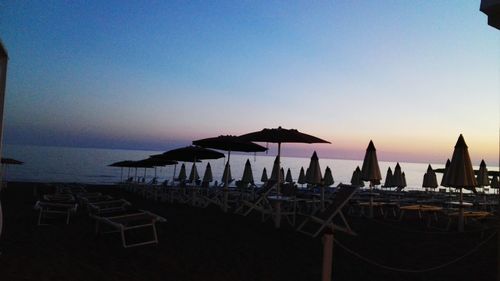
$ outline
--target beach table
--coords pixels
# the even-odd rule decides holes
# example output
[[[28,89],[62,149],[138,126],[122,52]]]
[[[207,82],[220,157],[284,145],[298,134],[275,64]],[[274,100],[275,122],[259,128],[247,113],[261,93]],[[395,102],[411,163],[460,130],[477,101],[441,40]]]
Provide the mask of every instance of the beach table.
[[[271,214],[274,218],[275,226],[276,228],[280,228],[281,222],[281,216],[285,216],[291,225],[295,225],[296,207],[296,202],[295,197],[279,195],[268,195],[267,198],[271,204],[272,208]]]
[[[430,226],[430,221],[431,215],[437,222],[438,218],[438,212],[442,212],[443,208],[441,207],[429,205],[424,205],[418,204],[420,205],[413,205],[403,206],[399,208],[400,210],[400,215],[399,220],[401,221],[406,213],[409,212],[415,212],[417,213],[419,218],[422,219],[424,218],[423,214],[427,214],[429,218],[428,226],[429,224]]]
[[[463,215],[464,217],[464,223],[466,224],[468,219],[473,220],[474,220],[482,224],[482,221],[486,218],[492,215],[492,213],[484,211],[464,211]],[[452,212],[447,214],[448,218],[448,221],[446,229],[449,230],[451,225],[452,221],[456,219],[457,221],[460,214],[460,212]]]

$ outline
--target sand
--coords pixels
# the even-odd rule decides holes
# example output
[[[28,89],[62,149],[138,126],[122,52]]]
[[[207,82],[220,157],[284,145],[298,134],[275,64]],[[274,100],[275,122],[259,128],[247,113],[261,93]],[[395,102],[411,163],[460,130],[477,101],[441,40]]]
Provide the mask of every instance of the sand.
[[[1,199],[4,213],[4,228],[0,243],[0,280],[155,280],[321,280],[322,248],[321,238],[313,238],[299,233],[286,224],[279,230],[275,229],[271,221],[260,223],[260,216],[255,215],[247,217],[223,212],[214,207],[197,208],[184,205],[155,202],[143,199],[114,187],[94,186],[89,188],[120,198],[125,198],[138,207],[150,210],[167,218],[168,222],[158,224],[159,244],[123,249],[117,234],[95,235],[93,222],[85,212],[79,212],[67,226],[61,219],[48,226],[36,226],[37,212],[32,209],[37,197],[33,195],[33,188],[38,187],[39,194],[52,192],[51,187],[44,184],[28,183],[9,183],[8,188],[2,191]],[[358,216],[348,218],[358,235],[352,236],[337,232],[335,238],[354,251],[369,259],[395,268],[418,269],[428,268],[443,264],[466,253],[497,231],[486,224],[486,231],[481,231],[481,226],[468,225],[467,233],[446,232],[427,228],[416,218],[397,222],[380,219],[370,220]],[[495,280],[497,272],[497,237],[492,237],[474,252],[463,259],[446,267],[425,273],[397,272],[369,264],[336,245],[334,249],[333,280]]]

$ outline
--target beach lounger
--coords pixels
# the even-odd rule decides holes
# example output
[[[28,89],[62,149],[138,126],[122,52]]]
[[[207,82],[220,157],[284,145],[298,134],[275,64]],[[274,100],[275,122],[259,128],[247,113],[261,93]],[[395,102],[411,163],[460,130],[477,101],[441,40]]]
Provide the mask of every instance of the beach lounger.
[[[93,214],[103,214],[118,211],[124,211],[131,207],[131,203],[124,199],[116,199],[118,200],[113,200],[94,202],[88,204],[88,208],[90,213]]]
[[[78,205],[75,202],[71,203],[53,202],[40,200],[35,203],[34,209],[39,211],[38,221],[38,225],[48,225],[43,223],[42,224],[42,220],[47,217],[47,215],[66,215],[66,224],[69,224],[71,213],[75,213]]]
[[[323,231],[327,227],[333,230],[340,230],[350,234],[355,235],[344,216],[342,210],[345,205],[354,195],[358,188],[350,185],[339,186],[338,190],[332,200],[332,203],[323,211],[319,210],[311,215],[306,217],[302,223],[298,226],[296,230],[302,233],[315,237]],[[343,225],[336,224],[332,221],[338,217],[339,217]],[[320,228],[315,228],[318,224]]]
[[[268,199],[269,194],[276,188],[276,184],[270,184],[266,187],[263,187],[259,195],[258,196],[257,200],[253,201],[243,200],[241,201],[241,205],[236,209],[235,213],[238,213],[247,216],[254,210],[260,211],[264,216],[264,213],[272,212],[272,208],[271,204]]]
[[[155,224],[158,222],[166,222],[166,219],[160,216],[144,210],[139,210],[129,211],[131,210],[119,213],[116,212],[102,215],[95,215],[91,216],[96,220],[96,233],[99,233],[99,225],[105,225],[113,230],[107,232],[119,232],[123,247],[126,248],[150,244],[158,244],[158,238]],[[152,237],[132,242],[125,236],[129,232],[140,229],[145,230],[150,230]]]

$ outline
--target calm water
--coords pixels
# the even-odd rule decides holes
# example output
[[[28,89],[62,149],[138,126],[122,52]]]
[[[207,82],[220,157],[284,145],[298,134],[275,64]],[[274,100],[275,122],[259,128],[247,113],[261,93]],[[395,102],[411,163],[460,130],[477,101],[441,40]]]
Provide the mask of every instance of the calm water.
[[[120,181],[121,169],[107,166],[112,163],[123,160],[138,160],[146,158],[150,155],[165,152],[159,151],[120,150],[85,148],[51,147],[11,145],[4,145],[3,156],[17,159],[26,163],[22,165],[9,165],[6,170],[5,176],[7,180],[41,182],[68,182],[110,184]],[[255,181],[259,184],[262,173],[264,166],[270,176],[275,156],[262,154],[255,156],[251,154],[233,154],[231,156],[231,169],[233,178],[240,179],[243,173],[245,161],[249,158],[252,166]],[[358,166],[362,167],[362,160],[350,160],[322,159],[319,154],[320,160],[320,165],[323,172],[328,165],[332,170],[336,186],[340,182],[349,183],[354,169]],[[420,189],[423,176],[427,168],[427,164],[417,163],[399,163],[405,173],[408,185],[407,189]],[[296,182],[302,166],[305,170],[309,165],[310,158],[302,158],[282,157],[282,165],[285,169],[290,168],[293,177]],[[204,161],[196,164],[199,174],[203,177],[207,161],[211,164],[214,180],[221,181],[225,158],[216,160]],[[156,174],[160,181],[173,178],[174,166],[156,168]],[[379,162],[382,175],[384,178],[389,165],[394,171],[395,162]],[[155,169],[146,169],[146,182],[155,176]],[[186,169],[189,176],[192,164],[186,162]],[[123,178],[128,177],[129,169],[123,168]],[[137,176],[144,176],[144,169],[138,169]],[[432,164],[433,168],[442,168],[444,164]],[[135,168],[130,171],[130,176],[135,176]],[[181,165],[176,165],[177,174]],[[438,174],[438,183],[441,179],[441,174]],[[498,166],[491,169],[498,170]]]

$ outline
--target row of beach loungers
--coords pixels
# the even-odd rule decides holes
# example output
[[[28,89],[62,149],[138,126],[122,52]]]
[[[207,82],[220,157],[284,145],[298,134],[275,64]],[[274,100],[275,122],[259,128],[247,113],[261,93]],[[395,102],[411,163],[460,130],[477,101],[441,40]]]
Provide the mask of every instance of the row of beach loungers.
[[[96,234],[105,233],[118,232],[121,240],[122,246],[126,248],[143,245],[159,243],[156,228],[156,222],[165,222],[166,219],[158,215],[148,211],[135,208],[131,203],[124,199],[116,199],[108,195],[102,194],[98,192],[87,192],[82,186],[62,186],[57,188],[56,192],[52,194],[47,194],[35,203],[34,209],[38,211],[38,225],[45,225],[48,220],[60,217],[64,217],[66,224],[70,224],[70,217],[80,211],[86,213],[94,221]],[[128,233],[142,231],[142,235],[134,235],[134,239],[130,239]]]
[[[279,219],[283,217],[294,227],[301,229],[304,221],[309,221],[317,214],[327,218],[332,214],[340,218],[341,225],[335,225],[330,221],[330,226],[350,233],[354,233],[347,222],[344,214],[389,219],[395,221],[401,221],[416,218],[424,222],[428,227],[435,226],[447,230],[451,230],[451,225],[457,222],[459,213],[459,204],[457,194],[441,192],[402,191],[398,192],[377,189],[372,191],[364,190],[341,184],[335,188],[325,188],[323,196],[320,188],[300,188],[293,184],[282,184],[279,197],[272,182],[269,182],[260,187],[250,185],[228,188],[217,186],[206,187],[187,185],[171,186],[167,185],[123,184],[124,189],[149,199],[172,203],[178,203],[189,204],[195,207],[205,207],[212,204],[219,206],[225,211],[231,210],[236,213],[247,216],[254,211],[260,213],[263,221],[269,218]],[[498,197],[494,195],[476,194],[465,195],[463,205],[465,221],[475,221],[480,223],[489,218],[498,207]],[[352,188],[349,196],[344,196],[343,190]],[[316,237],[327,224],[323,224],[321,230],[313,232]],[[297,223],[297,216],[303,219]]]

